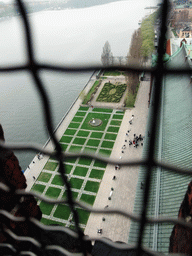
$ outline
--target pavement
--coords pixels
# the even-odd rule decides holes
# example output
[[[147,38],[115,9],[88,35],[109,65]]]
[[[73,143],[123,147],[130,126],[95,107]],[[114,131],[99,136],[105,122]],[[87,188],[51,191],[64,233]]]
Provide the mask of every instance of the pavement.
[[[114,165],[108,165],[103,178],[94,204],[94,208],[103,208],[107,207],[108,209],[113,208],[123,210],[132,213],[133,211],[136,189],[138,177],[139,167],[121,167],[120,170],[115,170]],[[139,145],[136,149],[133,145],[129,146],[129,139],[133,140],[134,134],[138,135],[140,134],[144,135],[146,127],[148,111],[148,104],[150,85],[150,81],[141,81],[136,101],[135,108],[126,110],[117,138],[112,151],[111,158],[121,161],[121,160],[137,160],[141,159],[143,146]],[[121,241],[126,243],[128,242],[128,238],[130,226],[130,220],[123,216],[112,214],[97,214],[91,213],[85,230],[85,234],[94,237],[106,237],[114,241]],[[126,148],[122,154],[122,146],[126,144]],[[131,124],[128,124],[133,114],[134,116]],[[98,229],[102,229],[102,234],[98,233]],[[129,136],[125,135],[129,129]],[[111,188],[113,188],[113,193],[111,194]],[[111,195],[111,200],[107,199]],[[104,217],[106,221],[102,221]],[[115,180],[112,179],[116,176]]]
[[[132,213],[133,209],[137,183],[138,177],[139,167],[122,167],[117,171],[112,165],[108,165],[104,175],[93,207],[96,208],[115,208],[127,211],[127,212]],[[142,147],[140,144],[137,148],[128,145],[129,139],[133,140],[133,134],[140,134],[144,135],[146,126],[148,111],[148,101],[149,97],[150,81],[141,81],[135,105],[135,108],[125,110],[124,117],[117,137],[110,157],[116,160],[133,160],[140,159],[142,154]],[[85,230],[85,234],[94,237],[106,237],[114,241],[128,242],[128,237],[130,225],[130,220],[124,217],[118,215],[96,214],[91,213]],[[27,180],[27,186],[26,190],[29,191],[45,165],[49,157],[45,156],[39,160],[36,155],[29,166],[24,173]],[[80,105],[82,102],[81,98],[79,97],[65,117],[58,126],[55,134],[60,141],[60,139],[73,118]],[[89,91],[96,79],[94,74],[84,89],[85,93]],[[122,108],[123,100],[119,103],[109,103],[108,107],[116,108]],[[54,149],[51,141],[46,144],[45,149]],[[118,78],[114,78],[124,83],[125,81],[123,76]],[[107,107],[104,103],[99,103],[98,107]],[[95,101],[90,103],[96,108],[97,104]],[[126,148],[122,154],[122,146],[125,144]],[[102,229],[102,234],[97,233],[98,229]],[[108,77],[107,79],[112,82],[112,77]],[[132,124],[129,123],[132,117],[133,114]],[[128,137],[126,134],[128,130],[130,131]],[[97,93],[98,95],[102,88],[100,88]],[[111,194],[111,200],[107,199]],[[104,216],[105,221],[101,220]],[[112,179],[116,176],[115,180]]]

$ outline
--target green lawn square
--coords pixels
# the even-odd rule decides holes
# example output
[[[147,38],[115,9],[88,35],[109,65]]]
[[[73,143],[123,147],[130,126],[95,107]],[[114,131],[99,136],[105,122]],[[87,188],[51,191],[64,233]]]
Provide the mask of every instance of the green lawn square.
[[[54,206],[54,204],[50,204],[43,201],[42,201],[39,206],[40,206],[40,208],[43,214],[50,215],[51,212]]]
[[[68,174],[70,173],[73,167],[73,165],[69,165],[65,164],[64,166],[65,170],[65,173]]]
[[[117,120],[112,120],[110,124],[110,125],[119,126],[121,125],[121,121]]]
[[[86,118],[84,122],[81,127],[81,129],[89,130],[93,130],[104,131],[108,122],[109,119],[111,115],[109,114],[101,113],[97,113],[91,112],[93,113],[89,113]],[[102,124],[99,126],[97,126],[95,127],[89,124],[90,123],[88,122],[94,118],[95,119],[100,119],[102,120]]]
[[[112,118],[113,119],[123,119],[124,115],[122,115],[114,114]]]
[[[78,189],[80,189],[82,185],[84,180],[82,179],[75,178],[71,178],[70,180],[71,188]]]
[[[86,185],[84,189],[84,190],[97,193],[98,189],[99,189],[100,183],[99,182],[87,181]]]
[[[82,176],[85,177],[87,173],[88,169],[89,168],[81,167],[77,166],[74,171],[73,174],[74,175]]]
[[[88,165],[89,167],[90,163],[91,165],[92,159],[84,157],[80,157],[79,161],[78,162],[79,165]]]
[[[95,162],[93,166],[95,167],[106,168],[107,164],[107,163],[97,160],[95,160]]]
[[[62,151],[66,151],[68,146],[68,144],[60,143],[62,150]]]
[[[45,195],[49,197],[55,198],[59,198],[57,197],[60,195],[61,191],[61,189],[53,187],[49,187],[46,192]]]
[[[86,140],[85,138],[75,138],[73,142],[73,144],[84,145],[84,144]]]
[[[72,119],[72,122],[82,122],[83,118],[84,117],[80,117],[76,116]]]
[[[111,132],[118,133],[119,129],[119,127],[117,127],[109,126],[107,130],[107,132]]]
[[[86,111],[90,108],[88,107],[82,107],[82,106],[78,109],[82,111]]]
[[[70,143],[73,138],[72,136],[63,136],[60,141],[60,142],[69,143]]]
[[[32,188],[33,191],[34,189],[34,191],[39,193],[43,193],[44,190],[46,186],[39,184],[34,184]]]
[[[97,138],[101,139],[103,135],[103,133],[99,132],[92,132],[90,137],[93,138]]]
[[[105,157],[109,157],[111,154],[111,150],[104,149],[100,149],[99,152],[99,154],[103,155]]]
[[[116,111],[116,113],[124,114],[124,112],[120,110],[121,111]]]
[[[72,145],[69,150],[70,152],[77,153],[81,151],[82,147],[80,146],[78,146]]]
[[[57,218],[68,220],[69,216],[71,212],[70,207],[66,205],[62,204],[61,204],[59,205],[58,205],[55,211],[53,216]]]
[[[108,141],[103,141],[101,145],[102,148],[113,148],[114,144],[114,142]]]
[[[67,129],[64,134],[67,135],[74,135],[76,132],[76,130],[72,129]]]
[[[89,135],[89,131],[85,131],[81,130],[77,133],[77,136],[82,137],[87,137]]]
[[[95,200],[95,196],[91,195],[83,194],[82,195],[80,199],[80,201],[82,201],[88,204],[93,205]]]
[[[41,173],[38,178],[37,180],[40,181],[44,182],[48,182],[50,179],[52,175],[52,174],[45,172],[41,172]]]
[[[62,186],[64,186],[64,183],[60,174],[59,175],[55,175],[51,183],[52,184]]]
[[[49,161],[45,164],[44,169],[52,171],[56,171],[55,170],[58,165],[58,163],[56,162],[51,162]]]
[[[104,174],[104,170],[94,169],[92,169],[90,174],[89,177],[89,178],[102,179]]]
[[[86,112],[79,111],[74,115],[76,116],[80,116],[84,117],[86,114]]]
[[[77,210],[79,218],[79,222],[82,224],[86,225],[90,214],[88,211],[81,209],[78,208]]]
[[[106,133],[105,137],[104,138],[104,139],[111,140],[116,140],[117,134]]]
[[[90,153],[94,154],[97,150],[97,148],[85,147],[84,152],[89,153]]]
[[[79,193],[74,191],[72,191],[72,196],[75,201]],[[65,191],[62,196],[63,199],[67,199],[67,191]]]
[[[89,139],[87,143],[87,146],[93,146],[98,147],[98,146],[100,142],[100,140]]]
[[[67,225],[61,222],[54,221],[50,219],[42,218],[41,220],[41,224],[42,223],[45,225],[57,225],[64,226]]]
[[[68,127],[69,128],[78,128],[80,125],[80,123],[70,123]]]
[[[101,102],[113,102],[115,103],[120,102],[121,99],[126,89],[126,84],[116,85],[109,82],[105,83],[99,95],[96,100],[96,101]]]
[[[67,158],[66,156],[65,161],[65,163],[75,163],[77,159],[76,157],[74,158],[75,157],[71,158]]]
[[[96,112],[100,112],[111,113],[113,112],[113,109],[101,108],[94,108],[92,111]]]

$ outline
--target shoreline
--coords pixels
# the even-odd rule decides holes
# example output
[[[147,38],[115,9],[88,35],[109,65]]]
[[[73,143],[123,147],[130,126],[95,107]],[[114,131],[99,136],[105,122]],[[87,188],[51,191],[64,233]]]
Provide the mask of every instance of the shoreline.
[[[39,175],[49,158],[49,156],[44,156],[39,161],[38,156],[38,154],[36,154],[24,172],[27,182],[27,186],[26,191],[29,191],[32,187],[35,182],[36,179]],[[82,102],[82,101],[79,95],[78,96],[72,104],[55,129],[54,132],[58,140],[61,138],[68,125],[69,125],[74,116],[74,115]],[[96,79],[95,71],[94,71],[87,82],[82,90],[83,91],[84,89],[87,93],[88,92],[94,83]],[[51,139],[49,138],[46,142],[43,147],[45,149],[54,150]],[[95,79],[94,76],[94,74],[95,75]]]

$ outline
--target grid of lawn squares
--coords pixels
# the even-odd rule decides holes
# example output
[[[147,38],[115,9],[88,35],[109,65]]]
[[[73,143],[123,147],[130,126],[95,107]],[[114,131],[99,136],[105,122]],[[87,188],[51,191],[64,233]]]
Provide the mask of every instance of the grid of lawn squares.
[[[124,113],[120,111],[109,109],[92,108],[80,107],[60,140],[61,145],[63,149],[71,152],[78,151],[90,151],[110,156]],[[72,194],[74,199],[82,201],[88,204],[93,205],[107,164],[89,158],[81,157],[76,158],[65,159],[65,170],[72,189]],[[63,199],[66,198],[66,190],[58,170],[58,162],[52,158],[50,158],[36,181],[32,189],[46,196],[59,199]],[[73,217],[71,212],[69,206],[64,204],[58,205],[49,204],[39,200],[38,203],[43,213],[42,223],[47,224],[57,224],[72,228],[74,227]],[[82,209],[77,208],[80,220],[80,225],[83,230],[85,227],[90,213]],[[89,125],[89,121],[93,118],[98,118],[102,120],[102,124],[96,128]]]

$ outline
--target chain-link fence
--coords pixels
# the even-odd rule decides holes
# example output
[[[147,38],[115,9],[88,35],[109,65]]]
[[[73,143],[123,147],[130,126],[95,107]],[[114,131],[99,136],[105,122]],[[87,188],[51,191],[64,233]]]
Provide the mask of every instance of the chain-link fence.
[[[148,253],[155,255],[159,253],[152,251],[148,251],[142,248],[142,241],[144,230],[146,223],[158,223],[169,222],[174,224],[178,223],[186,227],[192,227],[189,223],[177,219],[165,218],[160,217],[156,219],[149,219],[146,215],[148,202],[148,198],[151,179],[152,168],[157,167],[161,167],[167,170],[178,173],[189,174],[189,172],[171,165],[170,166],[162,162],[158,162],[155,158],[155,133],[156,135],[158,113],[161,106],[161,95],[163,74],[168,73],[173,74],[176,72],[180,74],[190,73],[190,70],[166,70],[163,64],[164,47],[169,2],[165,0],[162,5],[161,12],[161,23],[158,52],[158,60],[156,66],[152,69],[135,67],[131,66],[123,67],[117,66],[109,67],[110,71],[119,69],[131,72],[150,72],[154,78],[153,95],[153,107],[150,118],[150,135],[146,159],[139,161],[122,161],[120,165],[129,166],[146,166],[145,186],[143,196],[143,207],[141,211],[140,217],[134,215],[117,209],[113,210],[109,209],[95,209],[73,199],[70,185],[65,175],[65,169],[63,163],[66,157],[70,157],[71,155],[63,152],[59,143],[55,136],[52,121],[50,107],[48,100],[47,93],[39,74],[41,70],[72,73],[77,72],[84,72],[100,70],[103,66],[94,66],[70,67],[47,64],[41,64],[35,59],[34,54],[33,43],[30,24],[25,9],[24,5],[20,0],[16,0],[17,4],[20,11],[25,30],[26,47],[28,58],[27,64],[18,66],[8,66],[0,67],[0,72],[3,73],[19,72],[25,70],[29,72],[33,77],[34,83],[37,88],[43,104],[44,110],[45,123],[48,128],[49,134],[55,146],[55,152],[43,149],[39,146],[30,144],[20,145],[15,145],[1,144],[1,147],[13,150],[20,150],[24,151],[28,150],[45,154],[53,157],[57,159],[59,163],[59,171],[62,177],[64,183],[67,189],[67,200],[52,200],[32,192],[24,192],[20,190],[13,191],[17,195],[23,195],[27,196],[32,195],[41,200],[48,203],[53,204],[67,203],[70,207],[74,217],[75,227],[75,231],[59,226],[46,226],[35,219],[31,218],[27,219],[23,217],[15,217],[5,210],[0,210],[0,215],[3,221],[29,222],[36,232],[40,234],[52,234],[52,237],[59,232],[63,236],[67,235],[74,239],[74,242],[79,249],[79,253],[73,253],[68,251],[64,247],[52,244],[50,239],[48,244],[40,238],[18,236],[8,229],[1,228],[13,241],[17,241],[21,244],[16,248],[11,244],[0,244],[0,251],[5,255],[87,255],[87,241],[102,240],[104,244],[109,245],[118,249],[132,251],[138,255]],[[79,226],[79,218],[75,206],[78,206],[90,212],[101,214],[119,214],[139,223],[140,227],[139,236],[136,247],[131,247],[125,244],[115,243],[108,240],[84,236]],[[82,156],[104,161],[105,163],[118,164],[118,161],[89,154],[82,154],[73,154],[73,157],[77,157]],[[0,182],[0,189],[6,192],[13,192],[9,187]]]

